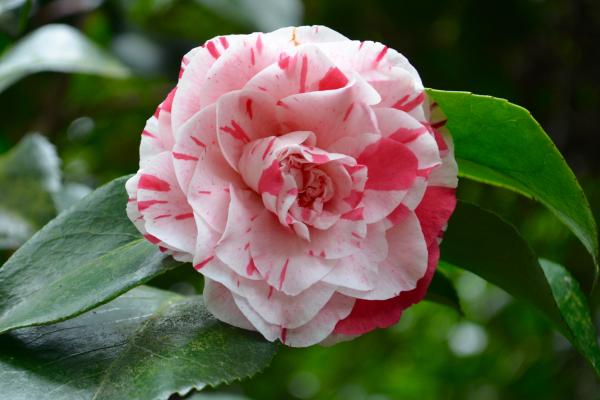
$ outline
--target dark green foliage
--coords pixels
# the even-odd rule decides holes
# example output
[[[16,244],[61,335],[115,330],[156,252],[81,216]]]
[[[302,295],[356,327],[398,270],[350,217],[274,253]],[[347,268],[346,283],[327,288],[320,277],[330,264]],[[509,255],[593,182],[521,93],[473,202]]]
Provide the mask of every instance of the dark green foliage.
[[[184,394],[193,388],[201,389],[205,386],[232,382],[255,374],[269,364],[275,352],[275,344],[264,341],[259,335],[234,328],[220,322],[210,315],[203,305],[200,296],[184,297],[168,292],[142,286],[101,307],[73,319],[53,325],[16,330],[0,338],[0,392],[5,399],[92,399],[96,400],[165,399],[175,392]]]
[[[461,176],[512,190],[539,201],[547,207],[573,231],[586,247],[597,265],[598,261],[598,239],[597,227],[591,210],[584,193],[579,185],[575,176],[549,137],[526,109],[512,104],[505,100],[463,92],[448,92],[436,90],[428,90],[428,94],[441,108],[448,118],[447,128],[451,131],[455,147],[455,154],[459,167]],[[595,271],[590,271],[583,279],[596,279],[597,267]]]
[[[127,201],[124,185],[126,177],[115,181],[95,191],[70,210],[64,212],[47,225],[15,253],[0,270],[0,331],[21,327],[54,322],[77,315],[107,301],[179,264],[161,253],[144,239],[125,215],[125,205]]]

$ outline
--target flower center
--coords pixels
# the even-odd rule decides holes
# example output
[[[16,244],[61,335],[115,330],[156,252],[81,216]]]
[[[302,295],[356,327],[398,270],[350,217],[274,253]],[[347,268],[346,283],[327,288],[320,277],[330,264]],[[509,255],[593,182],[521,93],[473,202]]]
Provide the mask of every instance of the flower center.
[[[303,189],[300,190],[298,196],[298,204],[302,207],[308,207],[315,208],[314,206],[315,200],[318,200],[320,207],[332,198],[334,194],[333,185],[329,176],[321,170],[312,166],[310,166],[303,171],[304,183]]]
[[[297,131],[282,136],[262,138],[245,146],[239,165],[240,173],[246,184],[260,196],[265,207],[275,215],[281,224],[292,229],[302,238],[310,240],[310,228],[324,230],[330,227],[345,214],[357,206],[366,178],[366,172],[359,168],[355,172],[356,160],[341,154],[328,152],[315,146],[314,135],[309,132]]]
[[[297,200],[299,207],[306,207],[321,211],[324,204],[334,196],[334,186],[331,179],[326,172],[319,168],[319,166],[311,163],[297,154],[291,154],[280,162],[282,172],[293,177],[296,183],[298,189]]]

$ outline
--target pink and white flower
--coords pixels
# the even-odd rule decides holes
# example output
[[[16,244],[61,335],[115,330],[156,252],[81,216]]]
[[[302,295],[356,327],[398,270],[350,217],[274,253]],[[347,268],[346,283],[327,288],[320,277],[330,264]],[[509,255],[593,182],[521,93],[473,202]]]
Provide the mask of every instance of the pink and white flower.
[[[184,56],[178,84],[159,106],[142,133],[139,172],[127,182],[129,216],[146,239],[178,260],[189,262],[205,277],[204,297],[207,308],[220,320],[239,327],[258,331],[266,338],[294,346],[329,343],[397,323],[403,310],[423,298],[437,265],[441,235],[454,208],[457,173],[451,141],[434,104],[429,104],[418,73],[401,54],[379,43],[352,41],[324,26],[284,28],[267,34],[233,35],[214,38]]]

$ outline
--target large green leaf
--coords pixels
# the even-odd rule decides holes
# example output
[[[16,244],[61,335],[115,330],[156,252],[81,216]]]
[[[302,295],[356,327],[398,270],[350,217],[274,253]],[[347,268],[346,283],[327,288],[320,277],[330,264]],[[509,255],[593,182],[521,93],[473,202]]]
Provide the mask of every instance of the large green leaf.
[[[508,292],[517,298],[528,302],[537,307],[539,311],[552,321],[561,332],[596,366],[600,353],[594,353],[597,349],[594,329],[589,320],[586,325],[581,322],[589,312],[573,282],[561,282],[554,276],[545,275],[534,252],[527,243],[513,227],[494,213],[465,202],[459,202],[456,210],[450,220],[448,229],[444,236],[441,249],[442,259],[449,264],[471,271]]]
[[[0,59],[0,92],[16,81],[27,75],[38,72],[45,71],[89,73],[113,77],[123,77],[128,75],[128,70],[121,63],[105,52],[74,28],[67,25],[55,24],[48,24],[31,33],[22,39]]]
[[[457,311],[458,313],[462,314],[462,311],[458,295],[451,280],[438,269],[434,275],[424,299],[433,302],[450,307]]]
[[[221,393],[218,392],[214,393],[195,393],[188,397],[186,397],[186,400],[251,400],[248,398],[237,394],[229,393]]]
[[[542,203],[552,211],[580,239],[592,256],[596,265],[596,270],[587,277],[595,280],[598,267],[598,244],[597,227],[587,200],[573,173],[551,140],[527,110],[502,99],[462,92],[451,92],[428,89],[428,94],[440,107],[448,119],[447,126],[451,133],[455,144],[455,154],[459,167],[459,174],[464,177],[513,190]]]
[[[441,257],[444,262],[470,271],[505,290],[516,297],[531,303],[562,329],[566,327],[555,302],[549,285],[532,249],[512,226],[495,214],[467,202],[459,201],[456,209],[449,222],[441,247]]]
[[[122,177],[98,189],[71,208],[61,214],[38,232],[13,255],[0,270],[0,332],[20,327],[50,323],[72,317],[107,301],[180,264],[162,254],[153,246],[144,240],[125,214],[126,195],[124,184],[127,177]]]
[[[251,376],[267,366],[273,357],[276,345],[266,341],[257,334],[232,327],[218,321],[207,312],[200,296],[183,297],[173,293],[142,286],[131,291],[103,306],[70,320],[55,325],[20,329],[0,337],[0,391],[2,398],[17,400],[42,399],[92,399],[97,400],[166,399],[175,391],[183,394],[194,388],[199,389]]]
[[[567,323],[575,333],[573,339],[573,343],[578,350],[587,357],[599,376],[600,376],[600,350],[598,345],[597,332],[592,320],[588,302],[578,283],[563,266],[545,259],[540,259],[540,263],[554,295],[557,304],[563,316]]]
[[[42,136],[37,134],[27,136],[9,152],[0,156],[0,221],[0,249],[16,248],[24,242],[55,215],[55,210],[52,195],[60,189],[60,163],[54,147]]]

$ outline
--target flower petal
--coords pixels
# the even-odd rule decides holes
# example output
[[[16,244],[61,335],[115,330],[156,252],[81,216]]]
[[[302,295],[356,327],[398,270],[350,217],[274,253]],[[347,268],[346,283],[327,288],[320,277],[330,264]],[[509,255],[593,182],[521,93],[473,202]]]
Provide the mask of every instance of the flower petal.
[[[296,46],[308,43],[320,43],[348,41],[349,39],[337,32],[325,26],[319,25],[312,26],[288,27],[279,29],[267,34],[266,37],[270,40],[276,41],[282,45]]]
[[[251,323],[238,308],[230,291],[224,286],[219,283],[207,278],[204,280],[204,287],[203,296],[204,302],[207,308],[215,317],[224,322],[243,329],[254,330],[254,326]]]
[[[198,270],[202,272],[204,276],[223,285],[237,296],[244,298],[249,306],[267,323],[291,329],[304,325],[318,314],[335,292],[335,287],[322,283],[318,283],[297,295],[291,296],[269,285],[263,280],[250,280],[236,274],[217,258],[211,258],[204,263],[197,264]]]
[[[270,136],[278,136],[279,128],[275,113],[275,100],[267,94],[248,90],[228,92],[219,99],[217,107],[217,135],[219,144],[225,158],[234,170],[239,171],[239,162],[246,145],[253,141]]]
[[[220,56],[226,52],[225,43],[227,43],[227,47],[242,40],[243,35],[227,35],[225,41],[215,38],[208,41],[191,54],[184,56],[184,61],[187,56],[187,63],[185,68],[179,79],[177,92],[173,100],[172,114],[172,127],[175,132],[192,116],[203,109],[206,105],[202,100],[205,94],[197,89],[206,81],[209,71]]]
[[[419,221],[413,212],[400,223],[386,232],[387,242],[395,244],[389,248],[388,257],[380,263],[374,290],[365,293],[344,290],[340,293],[367,300],[386,300],[397,296],[402,292],[410,291],[415,288],[418,281],[424,276],[427,266],[428,255],[426,245]]]
[[[250,241],[253,234],[252,230],[253,220],[261,213],[265,212],[259,198],[255,193],[245,190],[237,190],[232,187],[230,191],[231,200],[228,213],[226,227],[215,249],[216,255],[230,268],[237,274],[245,277],[249,279],[263,279],[257,268],[250,254]]]
[[[323,278],[335,265],[335,261],[320,257],[318,253],[312,252],[313,256],[308,254],[312,249],[310,244],[303,239],[298,237],[294,232],[280,224],[276,216],[270,213],[263,213],[254,221],[252,238],[250,244],[251,254],[260,273],[270,285],[292,296],[300,293]],[[319,244],[319,239],[314,240]]]
[[[187,189],[187,198],[193,210],[215,230],[221,232],[225,229],[229,204],[229,186],[240,187],[245,186],[239,175],[229,165],[224,158],[216,139],[216,133],[214,129],[215,105],[206,108],[192,117],[181,129],[180,141],[182,146],[185,144],[188,148],[193,145],[188,141],[198,141],[198,152],[194,153],[194,157],[199,157],[195,162],[195,168]],[[180,181],[185,183],[189,176],[189,171],[183,169],[179,163],[175,167],[179,167],[178,176]],[[180,164],[194,164],[184,160]]]
[[[225,94],[242,89],[247,82],[257,73],[276,61],[279,54],[279,48],[269,41],[264,34],[257,33],[243,36],[236,43],[231,43],[227,51],[222,54],[211,66],[207,72],[205,79],[194,89],[203,95],[197,98],[200,109],[217,101]],[[257,40],[264,35],[264,40]]]
[[[170,153],[164,152],[152,158],[151,162],[147,163],[146,167],[138,172],[140,176],[137,188],[137,207],[144,220],[144,227],[148,235],[159,241],[165,246],[178,251],[193,254],[196,242],[197,232],[194,214],[177,182]]]
[[[365,97],[357,95],[360,85],[357,81],[351,81],[348,85],[340,89],[302,93],[289,96],[283,99],[278,103],[277,114],[283,129],[289,131],[306,130],[314,132],[317,137],[317,147],[328,150],[330,145],[343,137],[352,137],[367,133],[378,133],[376,117],[365,101]]]
[[[356,299],[337,294],[336,293],[317,315],[309,322],[302,326],[295,329],[288,329],[280,333],[280,339],[285,345],[296,347],[306,347],[323,341],[332,333],[337,323],[349,315]]]

